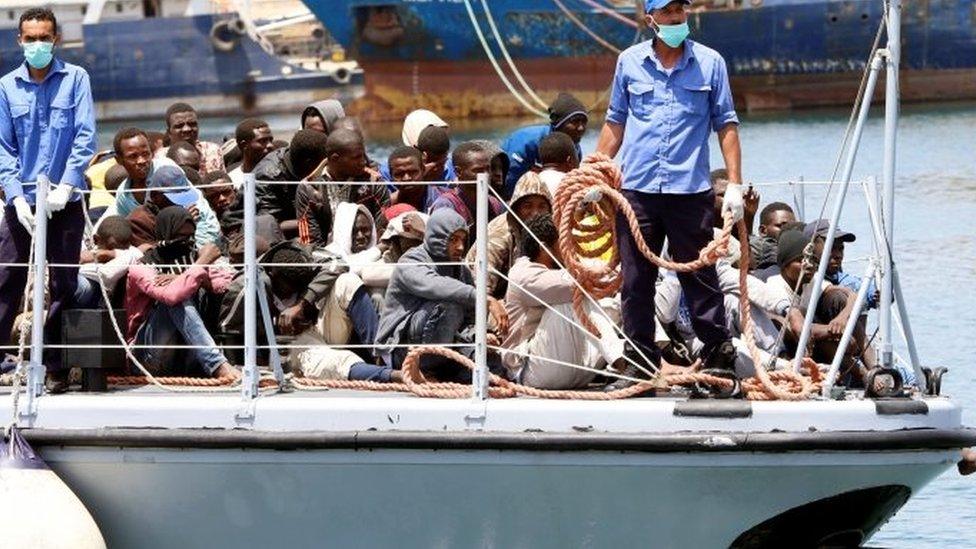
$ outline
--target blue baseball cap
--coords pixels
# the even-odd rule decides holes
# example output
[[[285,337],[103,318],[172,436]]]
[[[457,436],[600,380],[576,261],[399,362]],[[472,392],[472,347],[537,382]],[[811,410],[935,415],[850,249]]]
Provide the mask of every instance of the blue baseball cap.
[[[172,204],[188,208],[197,203],[200,197],[198,191],[193,188],[182,169],[174,165],[163,165],[154,170],[147,180],[147,189],[150,193],[154,189],[162,188],[167,190],[160,191]]]
[[[675,1],[680,1],[686,4],[691,4],[691,0],[646,0],[645,5],[645,12],[649,13],[654,10],[661,9],[671,3]]]

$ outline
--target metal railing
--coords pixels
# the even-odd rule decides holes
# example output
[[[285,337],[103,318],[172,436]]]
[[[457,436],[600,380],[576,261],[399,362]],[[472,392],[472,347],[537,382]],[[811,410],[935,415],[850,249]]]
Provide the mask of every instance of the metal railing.
[[[242,406],[238,416],[242,421],[253,418],[255,399],[261,396],[259,385],[261,375],[257,358],[259,350],[270,350],[275,378],[281,383],[283,376],[278,350],[316,347],[312,345],[280,345],[272,337],[268,344],[258,344],[258,322],[263,322],[266,333],[273,334],[265,292],[260,290],[260,268],[273,264],[258,264],[256,249],[256,188],[259,183],[252,174],[246,174],[244,182],[244,260],[243,264],[244,286],[244,316],[243,345],[220,345],[221,348],[244,349],[244,359],[240,395]],[[900,285],[894,268],[886,270],[888,246],[879,214],[881,207],[876,181],[872,178],[859,182],[865,195],[871,228],[873,254],[868,257],[861,284],[849,319],[823,385],[823,397],[828,398],[837,378],[841,362],[851,342],[857,321],[863,310],[871,281],[884,280],[886,273],[890,273],[897,311],[919,388],[924,391],[925,378],[922,374]],[[474,182],[433,182],[428,185],[476,185],[474,282],[476,289],[475,343],[442,343],[444,347],[473,347],[476,367],[473,373],[471,396],[476,400],[488,399],[489,375],[487,365],[488,341],[487,236],[490,184],[488,174],[480,174]],[[36,413],[36,401],[43,393],[45,370],[42,359],[44,349],[87,348],[118,348],[135,349],[147,347],[122,341],[120,345],[82,345],[44,344],[44,329],[45,269],[62,265],[46,263],[47,216],[40,206],[36,218],[31,266],[33,270],[32,317],[31,350],[26,379],[26,415]],[[811,304],[815,303],[825,274],[836,227],[850,184],[854,153],[850,151],[841,188],[837,194],[817,273],[813,281]],[[805,211],[805,186],[828,186],[830,182],[805,180],[801,178],[789,181],[752,184],[756,188],[787,187],[792,193],[798,212]],[[806,314],[801,342],[808,340],[815,307],[810,307]],[[37,204],[45,205],[48,186],[41,180],[37,186]],[[328,344],[335,349],[360,349],[377,347],[367,344]],[[864,109],[859,119],[853,146],[860,136]],[[192,348],[188,345],[155,345],[154,348]],[[798,345],[796,360],[803,359],[805,345]],[[317,185],[347,185],[342,182],[313,182]],[[471,265],[467,262],[438,262],[435,264]],[[298,185],[303,182],[271,182]],[[319,263],[299,264],[315,268]],[[120,189],[115,192],[139,192]],[[9,264],[23,267],[29,264]]]

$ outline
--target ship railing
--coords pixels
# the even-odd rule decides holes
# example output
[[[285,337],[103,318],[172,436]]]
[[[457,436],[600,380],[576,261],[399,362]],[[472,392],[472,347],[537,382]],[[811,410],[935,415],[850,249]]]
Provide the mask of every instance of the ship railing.
[[[258,263],[256,255],[256,188],[259,183],[252,174],[247,174],[242,188],[244,213],[243,227],[244,243],[244,263],[219,263],[223,267],[244,269],[244,320],[243,345],[218,345],[226,349],[244,350],[243,377],[240,390],[243,402],[250,403],[259,396],[260,371],[257,361],[258,350],[269,350],[274,377],[281,383],[285,379],[278,350],[314,348],[318,345],[279,344],[273,336],[267,344],[258,344],[258,322],[262,321],[269,336],[274,333],[268,313],[265,292],[259,290],[259,268],[280,264]],[[488,305],[487,282],[489,271],[487,256],[487,230],[490,193],[502,198],[491,186],[488,174],[481,174],[473,181],[414,182],[410,184],[444,186],[475,185],[477,200],[475,227],[475,262],[434,262],[430,264],[472,267],[476,289],[475,337],[473,343],[444,343],[441,347],[474,349],[475,368],[471,389],[471,398],[483,400],[488,398],[489,375],[487,365],[488,349],[509,352],[516,352],[488,344]],[[857,182],[864,194],[872,230],[873,254],[848,262],[863,261],[867,264],[851,318],[833,360],[822,394],[828,398],[835,382],[839,365],[850,343],[854,323],[862,312],[870,282],[881,277],[885,244],[883,229],[879,220],[880,198],[874,177]],[[116,326],[119,344],[45,344],[43,330],[31,330],[30,360],[26,367],[26,414],[36,410],[36,399],[42,395],[45,368],[41,359],[44,349],[125,349],[129,351],[142,348],[191,349],[190,345],[149,345],[127,344],[120,328]],[[46,259],[47,215],[37,214],[32,263],[2,263],[2,267],[27,267],[33,269],[32,302],[32,326],[42,326],[44,322],[45,275],[47,267],[78,267],[73,264],[48,263]],[[759,189],[776,189],[782,195],[790,192],[800,220],[806,210],[806,187],[825,187],[829,193],[833,184],[829,181],[807,180],[801,177],[786,181],[754,183],[750,186]],[[893,281],[902,334],[909,351],[910,365],[920,383],[924,383],[899,282]],[[408,348],[416,345],[328,344],[334,349]],[[375,185],[387,182],[328,182],[314,181],[314,185]],[[46,204],[47,184],[38,184],[37,204]],[[261,185],[301,185],[309,182],[262,182]],[[819,265],[826,265],[830,249],[826,246]],[[227,182],[195,186],[200,188],[228,186]],[[320,267],[321,263],[286,264],[292,266]],[[836,199],[841,202],[848,189],[845,184]],[[513,216],[528,234],[528,227],[518,216]],[[564,319],[585,332],[573,318]],[[626,338],[621,328],[611,321],[620,336]],[[113,193],[139,191],[130,189],[115,189]],[[563,364],[568,367],[589,369],[583,365]],[[9,350],[23,348],[11,345],[0,347]],[[186,265],[160,265],[157,267],[186,267]],[[836,228],[837,220],[831,219],[831,226]],[[595,306],[594,311],[603,311],[603,307]],[[586,294],[594,305],[598,305],[592,297]],[[496,274],[505,277],[505,273],[495,270]],[[170,188],[156,188],[157,193]]]

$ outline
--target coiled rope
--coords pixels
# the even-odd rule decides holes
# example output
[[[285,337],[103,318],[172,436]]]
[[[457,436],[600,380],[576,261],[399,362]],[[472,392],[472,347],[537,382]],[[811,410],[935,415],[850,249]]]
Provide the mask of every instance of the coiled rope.
[[[733,224],[738,229],[741,254],[739,269],[740,292],[739,297],[743,339],[755,364],[756,376],[741,383],[749,399],[803,400],[809,398],[819,380],[819,370],[811,361],[807,365],[813,379],[792,371],[767,372],[754,338],[747,281],[749,258],[748,234],[744,221],[734,224],[731,212],[724,212],[722,228],[718,236],[701,250],[697,259],[683,263],[667,260],[654,253],[643,238],[635,213],[627,200],[621,193],[622,172],[607,155],[596,153],[585,158],[580,167],[565,176],[555,195],[554,219],[559,231],[559,247],[565,267],[581,284],[584,290],[574,289],[573,309],[581,324],[596,336],[597,328],[590,319],[584,303],[584,291],[596,298],[608,297],[618,292],[623,282],[618,251],[616,217],[618,212],[624,216],[637,248],[646,259],[658,267],[678,272],[690,272],[712,265],[728,254]],[[715,384],[722,388],[729,383],[707,378],[701,372],[659,376],[669,383],[682,385],[692,382]],[[610,255],[607,261],[596,259],[609,251]],[[591,243],[604,239],[603,245],[593,248]]]

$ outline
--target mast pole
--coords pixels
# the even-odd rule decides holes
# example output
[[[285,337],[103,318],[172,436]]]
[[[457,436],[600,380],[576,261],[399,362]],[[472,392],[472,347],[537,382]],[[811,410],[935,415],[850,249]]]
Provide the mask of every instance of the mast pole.
[[[884,147],[882,182],[883,209],[882,216],[885,241],[881,247],[883,262],[881,285],[879,324],[880,332],[880,358],[882,367],[889,367],[893,366],[892,325],[893,268],[894,207],[897,128],[899,113],[899,81],[901,9],[901,0],[890,0],[887,5],[887,54],[885,107]]]

